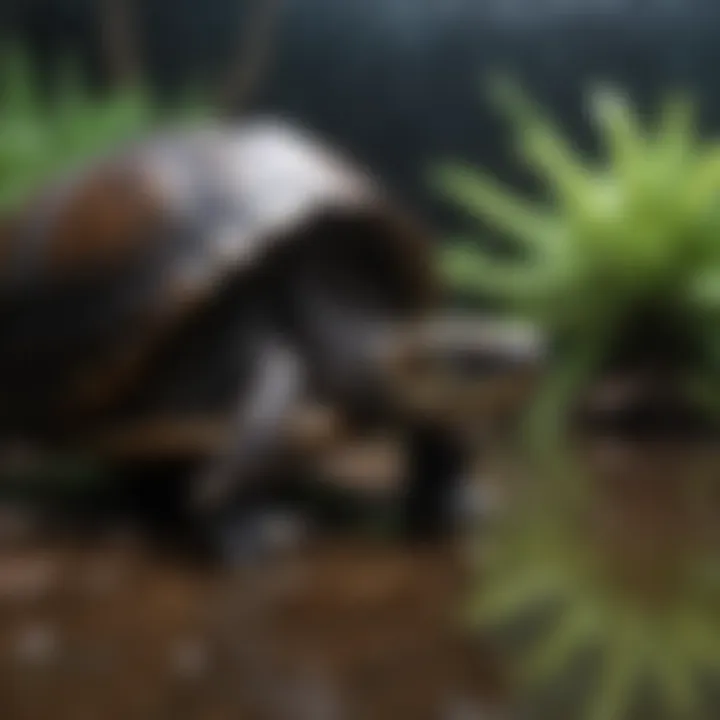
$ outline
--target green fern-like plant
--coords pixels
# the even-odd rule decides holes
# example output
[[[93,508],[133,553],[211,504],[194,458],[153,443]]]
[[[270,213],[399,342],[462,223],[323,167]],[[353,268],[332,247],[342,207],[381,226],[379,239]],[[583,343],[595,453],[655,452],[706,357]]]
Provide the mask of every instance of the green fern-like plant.
[[[445,249],[440,262],[451,285],[495,299],[505,310],[536,322],[563,347],[556,353],[532,413],[531,434],[536,449],[555,457],[566,431],[570,404],[613,348],[621,328],[639,307],[665,308],[692,328],[700,362],[691,374],[699,398],[717,397],[720,335],[716,332],[720,295],[720,143],[701,140],[696,130],[694,108],[687,98],[673,95],[664,103],[658,122],[642,124],[625,96],[617,90],[599,87],[591,96],[592,117],[604,141],[605,155],[599,162],[582,156],[543,113],[511,81],[495,81],[491,95],[511,121],[522,160],[541,180],[548,196],[543,203],[521,197],[493,178],[465,164],[443,164],[432,177],[444,194],[487,225],[504,234],[518,249],[511,260],[499,259],[472,241],[458,242]]]
[[[89,90],[76,63],[67,62],[54,104],[42,100],[27,53],[17,45],[0,48],[0,211],[14,207],[47,179],[71,166],[146,133],[161,122],[181,123],[207,119],[213,112],[213,107],[197,94],[188,96],[187,100],[168,114],[156,103],[149,89],[140,83],[118,87],[105,96],[95,97]]]

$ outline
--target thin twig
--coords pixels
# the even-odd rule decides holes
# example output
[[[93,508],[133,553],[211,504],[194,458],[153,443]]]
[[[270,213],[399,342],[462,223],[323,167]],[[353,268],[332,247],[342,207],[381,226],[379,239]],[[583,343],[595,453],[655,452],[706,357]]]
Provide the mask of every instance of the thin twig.
[[[272,41],[282,0],[256,0],[254,11],[242,23],[238,58],[232,63],[226,80],[221,84],[216,104],[222,114],[235,115],[249,107],[253,92],[255,91],[261,78],[267,76],[269,65],[272,55],[270,51],[273,46]]]
[[[134,14],[131,9],[131,0],[103,0],[100,4],[100,16],[99,20],[106,60],[111,76],[111,81],[114,86],[133,85],[139,78],[140,69],[139,64],[139,49],[136,42],[137,36],[137,26],[134,20]]]

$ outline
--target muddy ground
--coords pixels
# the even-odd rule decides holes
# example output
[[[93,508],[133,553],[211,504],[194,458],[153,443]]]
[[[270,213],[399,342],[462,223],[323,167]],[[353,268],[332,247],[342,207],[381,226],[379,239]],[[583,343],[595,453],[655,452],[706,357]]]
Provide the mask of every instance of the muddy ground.
[[[65,541],[6,551],[0,557],[0,653],[1,661],[0,718],[48,718],[440,718],[456,704],[475,698],[489,699],[497,687],[493,669],[458,629],[455,615],[459,598],[457,565],[452,546],[408,551],[380,541],[323,538],[301,552],[233,574],[162,554],[137,538],[118,536],[87,543]]]
[[[490,650],[473,643],[458,625],[458,610],[466,578],[458,559],[458,541],[412,550],[389,537],[366,532],[318,532],[267,561],[231,571],[202,562],[163,535],[163,543],[143,524],[134,525],[130,516],[96,522],[90,530],[72,520],[37,529],[28,514],[12,508],[0,511],[0,717],[4,720],[178,718],[394,719],[477,718],[503,696],[502,669]],[[610,478],[637,477],[656,483],[663,472],[684,473],[697,462],[697,453],[664,444],[634,446],[597,442],[593,457]]]

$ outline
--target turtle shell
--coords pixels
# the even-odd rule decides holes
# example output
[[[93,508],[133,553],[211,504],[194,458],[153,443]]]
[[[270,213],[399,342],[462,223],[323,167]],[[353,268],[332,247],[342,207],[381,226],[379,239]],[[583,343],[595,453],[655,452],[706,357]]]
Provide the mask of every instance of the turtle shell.
[[[247,349],[252,345],[254,323],[269,312],[286,319],[296,301],[294,279],[301,267],[315,281],[349,297],[365,297],[381,314],[415,316],[433,305],[435,288],[425,230],[399,208],[369,173],[306,131],[274,118],[253,118],[237,124],[184,128],[148,137],[53,180],[0,227],[0,437],[68,443],[100,428],[148,422],[153,418],[227,417],[247,375]]]

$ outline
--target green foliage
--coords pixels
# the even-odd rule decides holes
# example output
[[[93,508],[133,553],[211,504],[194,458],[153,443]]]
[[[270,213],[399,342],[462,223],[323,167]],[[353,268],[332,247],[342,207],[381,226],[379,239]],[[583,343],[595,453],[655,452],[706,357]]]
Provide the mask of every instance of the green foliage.
[[[535,203],[522,199],[490,178],[463,164],[441,166],[436,178],[443,191],[475,215],[510,236],[524,250],[524,261],[508,264],[464,247],[450,250],[444,261],[452,279],[486,290],[489,285],[519,311],[540,320],[551,329],[583,327],[610,317],[642,300],[675,301],[709,307],[715,302],[711,293],[697,293],[697,271],[720,260],[720,246],[715,240],[720,221],[716,200],[720,184],[720,144],[702,143],[696,136],[691,104],[673,97],[665,105],[657,127],[641,128],[622,93],[604,88],[592,94],[593,115],[607,149],[607,161],[597,164],[581,157],[544,116],[510,83],[497,83],[494,96],[515,123],[519,148],[529,168],[539,174],[549,192],[551,203]]]
[[[688,554],[682,572],[669,598],[656,604],[644,602],[606,575],[603,564],[603,548],[594,547],[578,517],[562,513],[543,513],[533,509],[496,533],[483,566],[481,588],[470,598],[469,619],[475,627],[491,628],[501,636],[521,638],[506,643],[515,662],[517,687],[537,706],[543,690],[561,684],[583,658],[592,657],[591,680],[579,708],[576,698],[563,716],[586,720],[624,720],[631,718],[642,693],[649,689],[655,706],[662,709],[662,717],[675,720],[692,720],[715,717],[707,683],[720,683],[720,649],[716,640],[720,631],[720,590],[716,557]]]
[[[451,285],[495,298],[507,311],[532,319],[562,345],[536,405],[532,434],[536,447],[546,449],[563,435],[570,401],[611,352],[619,332],[634,312],[649,307],[665,309],[690,327],[698,344],[699,367],[693,369],[693,384],[701,383],[706,399],[709,389],[717,389],[718,328],[720,301],[720,143],[701,139],[697,133],[693,106],[685,97],[671,96],[664,103],[658,122],[642,124],[622,92],[600,87],[591,94],[592,117],[603,140],[606,155],[600,162],[582,156],[552,123],[514,84],[504,81],[492,85],[494,100],[510,118],[522,160],[542,181],[548,197],[542,202],[522,198],[491,177],[463,164],[445,164],[438,168],[432,179],[446,195],[486,225],[504,234],[519,252],[510,260],[497,258],[474,242],[454,243],[442,254],[441,265]]]
[[[104,97],[94,97],[88,88],[77,65],[73,62],[67,62],[55,103],[44,103],[28,56],[20,47],[4,46],[0,51],[0,210],[13,207],[51,176],[74,164],[139,136],[168,117],[154,100],[149,89],[140,84],[120,87]],[[173,122],[201,120],[210,115],[213,109],[199,97],[190,96],[182,105],[171,113]]]
[[[571,406],[616,346],[628,320],[647,308],[659,309],[682,323],[696,343],[698,365],[686,371],[698,398],[719,397],[720,350],[720,143],[699,138],[692,104],[684,97],[668,97],[655,123],[642,123],[621,92],[600,88],[591,95],[592,117],[602,137],[605,153],[599,161],[582,156],[544,115],[512,83],[496,83],[493,96],[511,118],[522,159],[544,181],[545,201],[525,199],[468,165],[444,165],[434,177],[441,189],[486,226],[505,235],[519,252],[501,260],[474,241],[453,244],[442,257],[443,269],[450,282],[465,290],[495,297],[504,311],[532,320],[547,332],[556,347],[530,412],[529,428],[536,461],[531,488],[518,493],[506,516],[485,537],[480,587],[470,604],[470,620],[486,630],[501,630],[525,700],[563,683],[582,658],[594,658],[583,703],[571,698],[569,709],[548,716],[596,720],[627,720],[644,692],[663,710],[663,717],[693,720],[718,716],[705,692],[706,683],[720,688],[720,587],[716,547],[694,546],[685,536],[677,537],[673,562],[661,554],[658,576],[671,578],[657,602],[649,602],[633,585],[607,569],[613,554],[604,535],[591,532],[599,506],[589,474],[581,474],[567,446]],[[668,535],[662,521],[653,530],[657,539]],[[680,481],[692,489],[690,473]],[[632,513],[625,513],[623,522],[632,524]],[[631,568],[642,576],[640,562]]]

